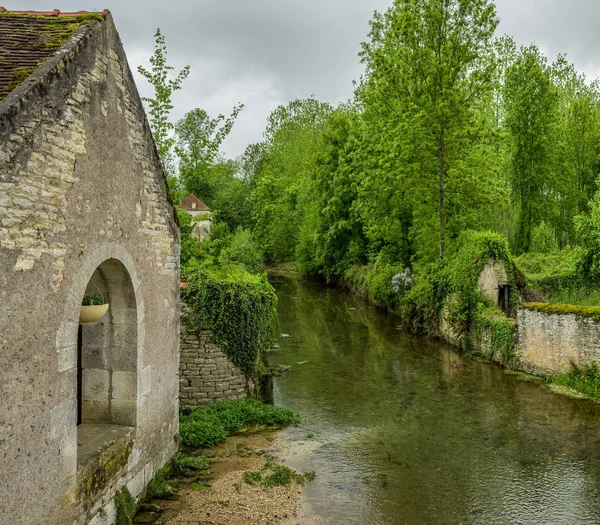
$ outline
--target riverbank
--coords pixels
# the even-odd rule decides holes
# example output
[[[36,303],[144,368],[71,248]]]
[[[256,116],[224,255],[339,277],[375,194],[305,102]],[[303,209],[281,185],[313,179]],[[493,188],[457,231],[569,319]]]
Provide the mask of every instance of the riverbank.
[[[239,433],[228,438],[226,442],[211,449],[200,449],[187,452],[191,455],[200,455],[211,459],[210,473],[199,482],[197,476],[191,475],[185,477],[176,483],[176,496],[172,499],[155,499],[144,506],[142,511],[135,517],[134,524],[173,525],[204,524],[242,525],[253,524],[276,525],[283,523],[293,523],[302,491],[303,484],[293,480],[288,484],[269,486],[257,483],[251,485],[243,480],[247,472],[260,472],[266,465],[275,463],[273,444],[276,438],[277,431],[268,430],[259,432]]]

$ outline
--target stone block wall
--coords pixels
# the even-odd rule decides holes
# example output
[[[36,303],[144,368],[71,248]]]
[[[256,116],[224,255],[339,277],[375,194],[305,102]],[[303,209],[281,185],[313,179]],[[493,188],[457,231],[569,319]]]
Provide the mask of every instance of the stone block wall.
[[[216,401],[237,399],[247,397],[254,389],[253,383],[247,380],[241,368],[232,363],[222,349],[213,342],[212,332],[208,331],[203,331],[197,334],[182,332],[180,346],[180,408],[194,409],[207,406]]]
[[[179,301],[179,233],[164,176],[141,101],[111,16],[103,22],[95,21],[78,29],[74,36],[30,77],[0,103],[0,458],[0,524],[31,525],[94,525],[114,523],[114,493],[125,486],[138,498],[154,475],[177,452],[178,426]],[[82,386],[84,400],[96,401],[99,393],[119,415],[125,405],[127,418],[113,417],[130,432],[109,469],[99,465],[90,472],[82,463],[78,445],[78,386]],[[82,300],[93,274],[104,267],[111,307],[105,319],[112,338],[105,340],[101,330],[82,333],[89,352],[82,381],[78,380],[78,323]],[[102,359],[110,351],[113,383],[107,389],[110,373]],[[91,376],[100,376],[95,390]]]
[[[517,354],[519,361],[519,368],[531,373],[542,375],[550,375],[567,372],[572,362],[579,366],[586,366],[592,361],[600,361],[600,323],[590,318],[579,318],[572,314],[566,315],[549,314],[534,310],[522,308],[518,313],[518,339]]]

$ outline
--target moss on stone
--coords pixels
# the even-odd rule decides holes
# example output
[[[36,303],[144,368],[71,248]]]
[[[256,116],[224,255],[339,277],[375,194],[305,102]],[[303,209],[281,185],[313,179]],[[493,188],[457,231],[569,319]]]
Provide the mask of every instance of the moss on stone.
[[[0,18],[23,18],[37,20],[29,27],[19,27],[19,34],[26,36],[31,40],[25,45],[34,50],[53,50],[61,48],[72,35],[82,26],[94,21],[104,21],[104,17],[98,13],[88,13],[73,17],[60,16],[56,17],[52,16],[32,14],[22,14],[7,12],[0,14]],[[38,68],[46,59],[39,61],[35,67],[21,67],[14,70],[11,81],[0,93],[0,101],[6,97]]]
[[[573,315],[579,319],[591,319],[600,323],[600,306],[582,306],[562,304],[538,303],[523,303],[522,308],[527,310],[536,311],[550,315]]]
[[[133,497],[127,487],[122,487],[124,488],[117,492],[114,499],[116,510],[116,518],[115,525],[131,525],[136,514],[137,510],[137,505]]]
[[[81,498],[85,501],[92,501],[93,496],[106,487],[109,482],[117,475],[119,471],[127,466],[129,457],[133,448],[132,440],[128,439],[115,445],[80,473],[79,487]]]

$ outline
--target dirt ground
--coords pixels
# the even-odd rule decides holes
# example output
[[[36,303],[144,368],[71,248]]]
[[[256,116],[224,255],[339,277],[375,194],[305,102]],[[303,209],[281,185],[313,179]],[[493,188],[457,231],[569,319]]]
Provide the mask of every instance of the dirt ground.
[[[230,437],[225,443],[213,449],[205,451],[202,455],[214,458],[211,468],[211,475],[207,483],[208,487],[201,491],[192,490],[190,480],[186,480],[180,488],[178,498],[174,500],[154,500],[147,511],[139,513],[134,522],[136,524],[177,525],[265,525],[307,523],[300,518],[296,518],[302,486],[295,484],[288,487],[282,486],[266,488],[242,483],[243,472],[260,470],[269,457],[275,436],[274,432],[262,432],[253,434],[243,434]]]

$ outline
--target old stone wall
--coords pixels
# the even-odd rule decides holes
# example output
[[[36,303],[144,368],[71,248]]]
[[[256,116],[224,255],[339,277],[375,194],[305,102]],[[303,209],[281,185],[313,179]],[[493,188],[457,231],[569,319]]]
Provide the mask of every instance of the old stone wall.
[[[519,368],[531,373],[542,375],[551,375],[568,371],[572,362],[579,366],[586,366],[592,361],[600,361],[600,323],[589,318],[578,318],[574,315],[556,315],[523,308],[518,311],[518,338],[517,355],[519,362]]]
[[[246,397],[253,391],[253,384],[248,382],[242,370],[231,362],[225,353],[213,341],[212,333],[208,330],[195,334],[182,332],[180,347],[181,351],[180,364],[180,407],[194,409],[207,406],[216,401],[229,400]]]
[[[94,21],[82,28],[26,82],[0,103],[0,459],[0,523],[27,525],[70,525],[114,523],[114,492],[126,485],[136,497],[177,450],[178,429],[179,309],[179,234],[163,174],[142,105],[118,35],[109,14],[105,22]],[[123,359],[106,390],[115,413],[122,408],[127,415],[126,436],[116,443],[111,456],[91,469],[82,468],[78,450],[77,402],[77,335],[80,304],[93,274],[105,261],[117,261],[122,271],[115,274],[107,264],[105,276],[114,286],[106,319],[113,339],[102,346]]]

